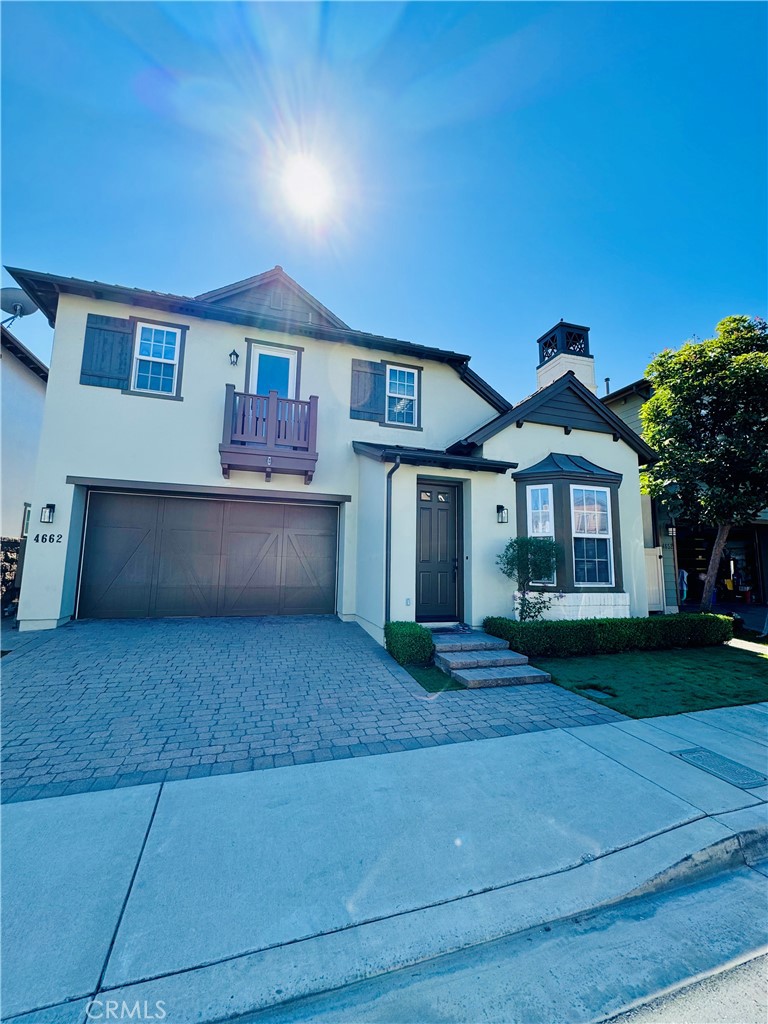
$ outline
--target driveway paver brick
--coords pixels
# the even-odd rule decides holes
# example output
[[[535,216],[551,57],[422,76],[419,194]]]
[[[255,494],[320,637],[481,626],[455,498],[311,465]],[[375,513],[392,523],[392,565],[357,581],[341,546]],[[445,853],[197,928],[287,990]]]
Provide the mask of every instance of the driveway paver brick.
[[[623,720],[619,714],[549,683],[429,694],[358,626],[329,616],[87,621],[73,623],[45,635],[45,642],[23,644],[3,659],[3,711],[4,747],[3,800],[10,801],[354,757],[564,727]]]

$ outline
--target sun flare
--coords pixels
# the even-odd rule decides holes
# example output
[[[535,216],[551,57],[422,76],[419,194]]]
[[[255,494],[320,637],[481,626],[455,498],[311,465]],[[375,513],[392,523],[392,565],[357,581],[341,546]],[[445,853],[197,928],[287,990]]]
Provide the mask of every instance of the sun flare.
[[[315,220],[321,219],[330,212],[334,198],[334,188],[331,176],[325,166],[315,158],[309,155],[299,154],[288,158],[283,169],[281,181],[284,199],[293,212],[302,217]]]

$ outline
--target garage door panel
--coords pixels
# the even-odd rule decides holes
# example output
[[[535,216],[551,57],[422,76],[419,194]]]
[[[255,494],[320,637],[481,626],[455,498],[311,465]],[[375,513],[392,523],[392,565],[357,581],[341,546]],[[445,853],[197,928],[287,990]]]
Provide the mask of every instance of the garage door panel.
[[[81,617],[239,615],[332,613],[335,609],[338,510],[334,507],[95,493],[90,498],[81,583],[80,612]]]
[[[279,604],[283,532],[279,529],[255,529],[249,532],[228,529],[224,535],[224,556],[222,566],[222,588],[220,598],[220,615],[275,614]]]
[[[212,616],[217,614],[218,596],[222,546],[223,502],[179,499],[165,499],[163,503],[162,520],[156,558],[156,589],[152,614],[159,616],[184,615]]]
[[[89,510],[88,542],[84,553],[79,613],[84,616],[101,618],[124,617],[145,617],[150,614],[151,588],[159,502],[155,497],[140,497],[129,508],[120,502],[117,495],[97,494],[92,496]]]

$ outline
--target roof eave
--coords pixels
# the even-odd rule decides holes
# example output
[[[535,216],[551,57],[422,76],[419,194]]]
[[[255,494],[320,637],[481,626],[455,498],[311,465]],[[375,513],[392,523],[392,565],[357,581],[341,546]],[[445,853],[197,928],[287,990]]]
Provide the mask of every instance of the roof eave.
[[[23,365],[47,384],[49,373],[49,368],[18,340],[4,325],[2,331],[2,346],[18,359]]]
[[[268,317],[231,307],[219,305],[188,297],[105,284],[97,281],[90,282],[74,278],[66,278],[6,266],[7,271],[37,304],[47,317],[50,325],[54,327],[59,294],[64,293],[81,295],[101,301],[113,301],[145,308],[159,309],[203,319],[214,320],[336,342],[459,366],[468,363],[470,355],[420,345],[407,341],[356,331],[301,323]]]
[[[477,447],[513,423],[524,423],[527,415],[535,411],[545,404],[548,398],[570,387],[575,387],[587,403],[606,420],[615,435],[631,447],[636,453],[641,465],[657,461],[658,457],[642,438],[587,388],[575,375],[573,371],[569,371],[549,385],[466,437],[455,442],[449,448],[465,446]]]
[[[394,448],[381,447],[364,442],[353,441],[353,450],[360,455],[384,463],[394,463],[399,459],[402,464],[443,468],[466,469],[472,471],[503,473],[518,467],[517,463],[471,457],[454,456],[447,453],[410,451]]]

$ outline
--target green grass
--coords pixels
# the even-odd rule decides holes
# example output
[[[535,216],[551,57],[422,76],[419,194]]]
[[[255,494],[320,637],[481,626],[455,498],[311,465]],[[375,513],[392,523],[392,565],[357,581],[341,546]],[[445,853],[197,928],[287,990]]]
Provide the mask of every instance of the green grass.
[[[536,666],[550,673],[555,683],[634,718],[661,716],[728,706],[768,701],[768,648],[765,654],[723,646],[717,647],[639,652],[561,659],[535,659]],[[606,695],[601,699],[581,693],[585,689],[600,690]]]
[[[431,693],[437,693],[452,690],[462,690],[467,688],[434,666],[423,667],[405,666],[406,669],[425,690]]]

